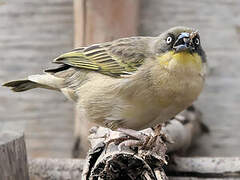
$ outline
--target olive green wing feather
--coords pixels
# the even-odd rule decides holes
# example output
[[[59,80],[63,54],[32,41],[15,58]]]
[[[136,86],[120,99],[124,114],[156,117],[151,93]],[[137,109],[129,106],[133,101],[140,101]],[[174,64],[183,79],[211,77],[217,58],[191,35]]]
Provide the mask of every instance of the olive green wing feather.
[[[72,51],[64,54],[55,59],[54,62],[55,63],[63,64],[67,66],[85,69],[99,72],[108,75],[116,77],[121,77],[121,75],[128,75],[137,70],[139,66],[143,65],[144,59],[150,54],[146,50],[147,42],[147,38],[141,37],[135,37],[133,38],[129,38],[121,39],[111,42],[99,44],[91,45],[93,46],[79,48]]]

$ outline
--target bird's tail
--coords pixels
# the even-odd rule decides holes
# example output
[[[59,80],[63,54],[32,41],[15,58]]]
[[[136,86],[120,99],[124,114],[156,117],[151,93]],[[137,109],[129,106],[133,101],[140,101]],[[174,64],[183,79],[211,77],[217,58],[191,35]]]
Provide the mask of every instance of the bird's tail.
[[[28,79],[24,80],[17,80],[8,82],[3,84],[3,86],[10,87],[11,87],[12,90],[16,92],[20,92],[25,91],[36,88],[42,88],[54,90],[60,90],[61,87],[63,83],[63,79],[55,77],[55,76],[48,74],[44,74],[42,75],[33,75],[28,77]]]
[[[11,81],[3,84],[3,86],[10,87],[12,88],[10,89],[16,92],[20,92],[36,88],[40,87],[39,86],[39,84],[31,81],[29,80],[18,80],[14,81]]]

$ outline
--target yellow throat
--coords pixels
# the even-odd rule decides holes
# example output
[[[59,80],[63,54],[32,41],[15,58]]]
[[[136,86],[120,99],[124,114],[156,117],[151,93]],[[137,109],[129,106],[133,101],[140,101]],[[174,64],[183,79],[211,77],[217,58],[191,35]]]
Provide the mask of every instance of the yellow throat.
[[[157,57],[158,61],[159,61],[160,65],[162,65],[171,69],[177,66],[179,67],[180,66],[201,72],[202,70],[202,58],[196,53],[191,53],[186,51],[175,53],[175,51],[171,50],[164,54]]]

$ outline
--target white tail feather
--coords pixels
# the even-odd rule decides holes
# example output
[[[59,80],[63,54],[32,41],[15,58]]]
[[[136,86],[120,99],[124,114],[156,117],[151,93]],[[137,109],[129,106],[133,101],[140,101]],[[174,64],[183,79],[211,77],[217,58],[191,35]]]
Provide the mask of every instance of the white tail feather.
[[[56,77],[50,74],[43,74],[41,75],[34,75],[28,76],[28,78],[29,80],[40,84],[44,86],[49,86],[50,88],[57,89],[61,89],[61,87],[62,87],[64,83],[64,79]]]

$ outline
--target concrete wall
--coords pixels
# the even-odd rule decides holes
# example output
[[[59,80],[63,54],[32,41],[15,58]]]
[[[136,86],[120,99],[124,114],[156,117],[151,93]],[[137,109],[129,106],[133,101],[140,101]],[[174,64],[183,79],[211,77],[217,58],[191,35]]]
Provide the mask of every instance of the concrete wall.
[[[211,134],[202,138],[199,145],[195,149],[194,155],[225,156],[240,156],[240,71],[239,73],[240,64],[240,0],[203,0],[199,1],[185,0],[170,1],[168,0],[149,0],[147,1],[141,0],[141,17],[140,34],[145,35],[156,35],[172,26],[181,25],[191,26],[200,30],[202,45],[206,51],[210,70],[205,89],[203,93],[196,104],[200,107],[204,114],[204,119],[211,129]]]
[[[72,1],[66,0],[4,0],[0,0],[3,4],[0,5],[0,62],[0,83],[10,80],[22,78],[32,74],[42,73],[43,69],[51,65],[51,60],[60,54],[71,49],[73,45],[73,22]],[[9,129],[21,131],[25,129],[25,132],[29,155],[34,157],[39,156],[45,157],[49,156],[54,157],[70,157],[70,151],[73,140],[72,136],[73,116],[71,103],[66,101],[64,97],[59,93],[39,89],[22,93],[13,93],[6,88],[0,87],[0,131]]]

